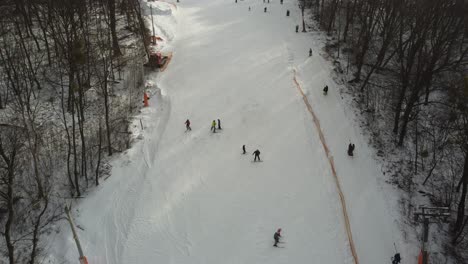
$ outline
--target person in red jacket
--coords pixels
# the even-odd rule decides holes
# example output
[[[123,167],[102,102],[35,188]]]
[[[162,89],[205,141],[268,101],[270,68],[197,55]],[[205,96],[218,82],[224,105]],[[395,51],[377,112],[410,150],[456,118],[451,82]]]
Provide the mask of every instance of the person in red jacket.
[[[185,123],[186,127],[186,131],[190,131],[189,130],[191,131],[190,122],[188,118]]]

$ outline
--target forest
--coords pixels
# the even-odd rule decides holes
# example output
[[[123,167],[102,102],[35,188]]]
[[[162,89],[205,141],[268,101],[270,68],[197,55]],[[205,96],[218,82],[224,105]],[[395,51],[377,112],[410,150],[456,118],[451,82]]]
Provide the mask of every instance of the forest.
[[[378,153],[393,173],[388,180],[405,192],[402,211],[408,219],[412,218],[421,201],[430,205],[450,207],[451,215],[444,237],[440,239],[447,251],[465,259],[468,240],[466,201],[468,190],[468,40],[468,6],[465,1],[455,0],[404,0],[384,1],[362,0],[300,0],[299,5],[303,13],[307,10],[317,27],[329,37],[324,51],[331,56],[337,73],[345,77],[341,82],[348,87],[365,119],[364,124]],[[305,32],[306,16],[302,26]]]
[[[132,116],[141,107],[143,70],[149,36],[138,0],[66,0],[8,0],[0,2],[0,219],[2,238],[0,246],[4,259],[11,263],[39,263],[45,251],[45,242],[42,238],[54,231],[54,223],[64,219],[64,208],[68,200],[82,197],[90,187],[99,185],[101,178],[108,175],[110,169],[107,162],[112,155],[123,151],[131,145],[128,129]]]

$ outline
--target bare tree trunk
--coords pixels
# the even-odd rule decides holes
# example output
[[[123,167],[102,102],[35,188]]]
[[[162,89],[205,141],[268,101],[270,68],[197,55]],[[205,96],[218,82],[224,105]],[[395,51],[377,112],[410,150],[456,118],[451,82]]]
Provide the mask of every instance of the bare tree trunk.
[[[72,101],[72,113],[71,111],[72,119],[72,136],[73,156],[73,163],[75,182],[75,187],[77,194],[78,197],[82,196],[81,195],[79,183],[79,174],[77,168],[77,162],[78,164],[77,158],[77,154],[76,135],[76,128],[75,115],[75,111],[74,100],[75,102],[73,91],[71,95]]]
[[[116,15],[115,4],[115,0],[108,0],[109,11],[110,25],[112,41],[113,51],[113,56],[118,56],[122,55],[119,47],[117,35],[116,30]]]
[[[462,182],[462,194],[461,194],[458,206],[457,213],[457,219],[455,224],[454,229],[455,232],[460,231],[461,228],[464,220],[465,214],[465,203],[468,190],[468,153],[465,153],[464,170],[463,169]]]
[[[104,85],[103,89],[104,95],[105,118],[106,130],[107,135],[108,155],[111,156],[112,154],[111,135],[110,120],[109,105],[108,86],[108,80],[107,82],[108,75],[107,73],[108,71],[106,67],[104,70],[105,71],[104,78]],[[108,66],[107,63],[104,63],[104,67]]]
[[[13,148],[11,153],[7,154],[3,147],[2,140],[0,137],[0,155],[3,159],[6,164],[7,168],[7,178],[6,176],[7,191],[6,195],[1,198],[6,199],[7,209],[8,209],[7,220],[5,224],[5,228],[4,233],[8,254],[9,264],[16,264],[15,257],[15,249],[14,242],[12,239],[11,234],[13,222],[15,221],[15,211],[13,198],[14,196],[14,192],[13,188],[15,176],[15,166],[16,150],[16,146]]]
[[[349,28],[353,21],[354,16],[354,12],[356,5],[356,1],[358,0],[354,0],[352,4],[351,5],[351,0],[348,0],[346,8],[346,20],[345,27],[343,33],[343,40],[346,44],[348,35]]]
[[[98,152],[98,158],[95,173],[95,181],[97,187],[99,184],[99,171],[101,160],[101,156],[102,138],[102,128],[101,119],[99,119],[99,134],[98,139],[99,137]]]
[[[334,0],[331,5],[331,12],[328,23],[326,30],[329,35],[331,32],[333,23],[335,19],[338,8],[338,0]]]
[[[67,163],[66,161],[67,167],[67,174],[70,186],[70,193],[73,197],[73,194],[75,187],[71,174],[70,161],[72,150],[70,134],[68,127],[66,113],[65,106],[64,91],[64,87],[63,83],[62,76],[60,77],[61,83],[61,100],[62,116],[64,125],[64,129],[66,133],[67,141]]]
[[[34,264],[36,260],[37,254],[38,245],[42,218],[44,215],[48,207],[48,202],[49,204],[48,198],[43,199],[44,203],[44,207],[41,212],[36,218],[33,232],[32,245],[32,249],[31,251],[29,264]]]
[[[415,104],[418,100],[419,96],[419,89],[416,87],[414,87],[410,97],[406,105],[404,113],[402,117],[402,123],[399,136],[398,145],[401,146],[403,145],[404,139],[406,135],[407,130],[407,126],[409,122],[410,116],[411,113]]]

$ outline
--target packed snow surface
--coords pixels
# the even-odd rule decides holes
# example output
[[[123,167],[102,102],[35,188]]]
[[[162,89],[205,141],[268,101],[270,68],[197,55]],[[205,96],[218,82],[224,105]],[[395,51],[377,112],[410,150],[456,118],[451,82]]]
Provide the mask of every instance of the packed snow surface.
[[[166,42],[165,47],[173,52],[172,62],[164,72],[149,75],[148,83],[154,87],[149,106],[136,119],[134,130],[138,139],[132,148],[113,161],[112,175],[84,199],[74,206],[80,239],[89,263],[175,263],[182,264],[257,263],[322,263],[331,264],[354,263],[336,184],[316,126],[293,80],[295,74],[319,121],[342,187],[357,255],[361,264],[389,263],[394,251],[393,243],[401,243],[401,234],[394,220],[397,216],[388,192],[383,191],[382,174],[373,158],[373,154],[331,77],[331,64],[319,56],[320,48],[310,33],[295,33],[295,26],[300,23],[300,13],[295,0],[285,0],[283,6],[276,0],[266,5],[260,0],[181,0],[177,5],[161,2],[143,2],[146,9],[152,4],[157,32]],[[57,257],[74,263],[78,257],[71,233],[65,230],[62,241],[56,247]],[[277,228],[282,228],[282,248],[273,247],[273,235]],[[355,156],[351,158],[345,152],[350,141],[356,145]],[[211,121],[221,119],[222,130],[210,131]],[[262,162],[253,162],[252,151],[260,149]],[[192,131],[185,132],[185,119],[190,119]],[[325,97],[321,89],[326,85],[331,88]],[[248,151],[246,155],[241,154],[244,143]],[[286,17],[286,9],[291,10],[291,17]],[[140,129],[140,118],[145,129]],[[310,47],[314,54],[309,58]]]

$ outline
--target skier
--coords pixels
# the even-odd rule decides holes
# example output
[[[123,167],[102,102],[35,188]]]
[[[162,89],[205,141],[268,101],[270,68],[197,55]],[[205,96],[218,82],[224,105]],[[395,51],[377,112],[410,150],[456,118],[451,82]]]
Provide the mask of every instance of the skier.
[[[185,123],[186,127],[186,131],[191,131],[190,122],[188,118]]]
[[[328,90],[328,86],[325,86],[323,89],[324,96],[325,95],[327,95]]]
[[[265,7],[264,10],[265,14],[267,11],[267,7]]]
[[[283,0],[280,0],[280,4],[283,4]]]
[[[258,157],[258,161],[261,161],[259,155],[260,155],[260,151],[258,149],[254,151],[253,154],[254,156],[255,154],[254,159],[254,163],[257,159]]]
[[[213,132],[214,134],[216,131],[216,121],[214,120],[213,119],[211,129]]]
[[[399,253],[396,253],[392,259],[392,264],[399,264],[401,261],[401,257]]]
[[[290,15],[290,11],[288,10],[287,9],[286,16],[289,16]]]
[[[355,145],[351,143],[350,143],[348,147],[348,154],[349,156],[353,156],[353,152],[355,148]]]
[[[216,119],[218,120],[218,129],[221,130],[222,130],[221,126],[221,122],[220,119]]]
[[[299,25],[296,25],[296,33],[298,33],[299,27]]]
[[[245,145],[242,146],[243,152],[243,154],[247,154],[246,153]]]
[[[250,5],[248,11],[251,11],[251,8]]]
[[[309,57],[312,56],[312,49],[310,47],[309,52]]]
[[[277,247],[278,242],[279,244],[279,240],[281,237],[281,228],[279,228],[274,234],[274,238],[275,242],[273,246]]]

